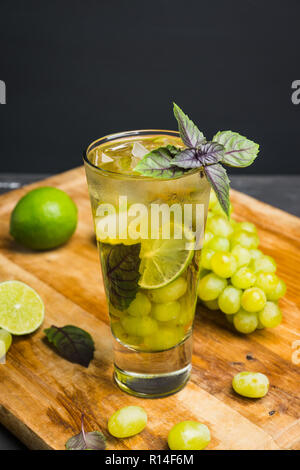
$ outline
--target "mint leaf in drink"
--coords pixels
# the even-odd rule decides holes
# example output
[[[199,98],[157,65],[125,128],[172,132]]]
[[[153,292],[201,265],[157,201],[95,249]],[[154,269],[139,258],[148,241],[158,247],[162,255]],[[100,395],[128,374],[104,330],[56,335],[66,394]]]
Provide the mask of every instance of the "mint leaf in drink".
[[[172,161],[175,155],[180,151],[174,146],[170,145],[166,147],[160,147],[152,151],[145,155],[143,159],[138,163],[133,170],[145,176],[161,179],[166,179],[173,178],[181,176],[185,171],[172,165]]]
[[[223,145],[225,149],[224,155],[222,159],[222,163],[229,166],[242,168],[251,165],[254,160],[257,156],[259,149],[259,145],[255,143],[243,136],[235,132],[229,131],[220,131],[214,136],[213,140]]]
[[[65,446],[67,450],[105,450],[106,446],[105,437],[100,431],[86,432],[85,433],[83,419],[84,421],[84,416],[82,413],[81,424],[81,432],[78,434],[72,437],[66,442]]]
[[[204,171],[208,180],[215,192],[219,202],[222,208],[227,215],[229,215],[230,204],[229,197],[230,181],[227,175],[226,171],[219,162],[218,164],[209,165],[204,167]]]
[[[129,245],[120,244],[114,245],[103,243],[101,243],[100,255],[102,263],[103,275],[105,279],[104,285],[106,286],[108,299],[114,307],[120,310],[125,310],[136,296],[138,288],[138,283],[140,276],[139,269],[141,260],[139,256],[141,247],[140,243]]]
[[[198,128],[180,108],[180,107],[173,102],[174,108],[174,115],[178,123],[178,127],[181,139],[185,145],[189,148],[194,148],[198,147],[201,143],[205,142],[205,138],[202,132]]]
[[[63,327],[58,327],[54,325],[44,330],[44,332],[49,342],[55,347],[59,354],[70,362],[77,363],[87,368],[93,358],[94,352],[94,342],[90,334],[82,329],[72,325],[67,325]]]

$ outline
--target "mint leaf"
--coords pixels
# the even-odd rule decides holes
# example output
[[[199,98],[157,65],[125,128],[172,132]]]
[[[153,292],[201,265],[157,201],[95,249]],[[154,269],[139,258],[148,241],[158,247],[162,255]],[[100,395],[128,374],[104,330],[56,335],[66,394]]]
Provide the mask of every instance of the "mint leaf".
[[[77,363],[87,368],[93,358],[94,352],[94,342],[90,334],[82,329],[72,325],[67,325],[63,327],[58,327],[54,325],[44,330],[44,332],[48,340],[57,350],[59,354],[70,362]]]
[[[249,166],[253,162],[257,155],[259,150],[259,145],[255,143],[243,136],[231,131],[220,131],[214,136],[213,140],[223,145],[225,149],[224,155],[222,159],[222,163],[229,166],[236,167],[245,167]]]
[[[112,305],[119,310],[125,310],[136,296],[138,288],[140,259],[139,256],[141,247],[140,243],[132,245],[125,245],[123,244],[113,245],[101,243],[100,253],[104,279],[104,284],[107,292],[107,296]]]
[[[174,108],[174,115],[178,123],[178,127],[181,138],[186,147],[191,148],[195,148],[205,141],[205,138],[203,134],[197,127],[181,109],[173,102]]]
[[[138,163],[133,170],[145,176],[162,179],[174,178],[182,175],[184,172],[183,170],[172,165],[172,161],[174,157],[180,150],[173,146],[170,145],[166,147],[160,147],[152,151],[145,155],[143,159]]]
[[[197,168],[201,166],[203,166],[202,165],[197,156],[197,151],[198,150],[189,148],[184,150],[177,153],[177,154],[172,161],[171,164],[172,165],[182,168],[186,169]]]
[[[209,165],[217,163],[223,158],[224,151],[224,147],[220,144],[215,142],[207,142],[200,145],[198,149],[186,149],[177,153],[172,162],[172,164],[185,169],[200,168],[206,165]]]
[[[66,442],[65,446],[67,450],[105,450],[106,446],[105,437],[100,431],[85,432],[83,422],[84,416],[82,413],[81,424],[81,432],[78,434],[72,437]]]
[[[219,163],[213,165],[205,166],[204,171],[209,182],[213,188],[220,204],[225,213],[229,216],[230,205],[229,198],[229,188],[230,190],[229,182],[230,182],[225,169]]]
[[[202,165],[209,165],[217,163],[222,160],[224,153],[224,146],[216,142],[211,141],[213,142],[207,142],[201,145],[198,151],[198,157],[199,159],[202,163]]]

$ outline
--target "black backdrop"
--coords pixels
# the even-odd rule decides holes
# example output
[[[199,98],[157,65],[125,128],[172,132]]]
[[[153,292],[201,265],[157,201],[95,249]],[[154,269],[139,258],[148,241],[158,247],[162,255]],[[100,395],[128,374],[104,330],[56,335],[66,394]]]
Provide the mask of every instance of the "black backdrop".
[[[215,131],[227,129],[236,130],[261,144],[260,158],[251,168],[238,171],[257,173],[300,173],[299,136],[300,105],[292,104],[292,82],[300,78],[299,44],[300,34],[300,0],[96,0],[0,0],[0,79],[6,82],[8,104],[0,106],[0,171],[56,172],[80,165],[82,148],[93,139],[115,131],[144,128],[176,128],[170,104],[174,99],[193,119],[208,137],[212,137]]]

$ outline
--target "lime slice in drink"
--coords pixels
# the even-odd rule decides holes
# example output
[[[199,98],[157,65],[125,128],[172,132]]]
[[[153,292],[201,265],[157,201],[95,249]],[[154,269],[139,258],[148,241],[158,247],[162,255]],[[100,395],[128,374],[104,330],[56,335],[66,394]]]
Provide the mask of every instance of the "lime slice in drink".
[[[6,330],[13,335],[20,335],[32,333],[34,331],[41,325],[44,319],[44,305],[42,300],[38,294],[33,289],[22,282],[13,280],[0,283],[0,327]]]
[[[194,254],[194,250],[186,249],[187,244],[191,245],[192,238],[184,236],[180,239],[171,238],[169,239],[158,239],[142,240],[140,256],[141,260],[140,269],[141,276],[139,282],[140,287],[147,289],[155,289],[165,286],[175,280],[185,270],[192,259]]]

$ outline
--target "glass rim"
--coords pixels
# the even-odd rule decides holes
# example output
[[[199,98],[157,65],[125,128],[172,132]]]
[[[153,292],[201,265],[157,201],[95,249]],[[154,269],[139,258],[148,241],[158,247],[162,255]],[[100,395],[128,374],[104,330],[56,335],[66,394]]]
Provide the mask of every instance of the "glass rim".
[[[100,173],[105,174],[109,176],[115,176],[122,179],[133,179],[137,180],[151,181],[158,180],[158,178],[146,177],[142,175],[131,175],[120,173],[102,168],[94,164],[88,159],[88,155],[91,150],[108,142],[123,138],[130,137],[148,135],[166,135],[179,136],[179,132],[171,130],[151,129],[143,129],[137,130],[125,131],[109,134],[97,139],[90,143],[86,149],[83,153],[83,157],[84,163]],[[198,171],[197,167],[195,170],[182,175],[176,177],[172,177],[161,180],[162,181],[166,181],[175,180],[187,177],[192,175]]]

